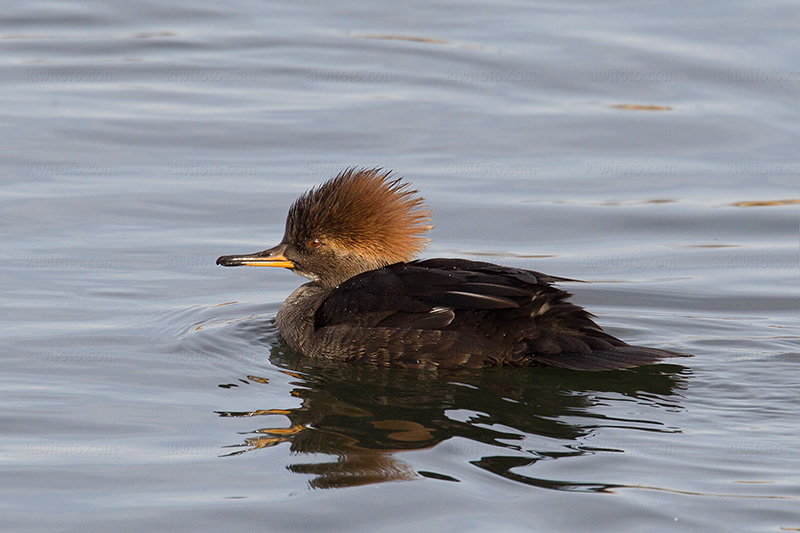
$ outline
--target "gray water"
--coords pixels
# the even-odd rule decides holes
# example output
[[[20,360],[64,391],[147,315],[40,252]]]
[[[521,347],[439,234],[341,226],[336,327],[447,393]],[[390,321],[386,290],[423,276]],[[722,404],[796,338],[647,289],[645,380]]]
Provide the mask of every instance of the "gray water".
[[[2,461],[0,523],[8,531],[203,531],[208,530],[429,531],[793,531],[800,527],[800,427],[797,412],[800,359],[800,159],[799,7],[795,2],[543,2],[269,3],[241,0],[219,3],[175,2],[4,2],[0,22],[2,55],[0,231],[2,235]],[[272,323],[281,302],[303,280],[284,270],[216,268],[217,255],[262,250],[280,240],[286,210],[296,196],[350,165],[389,167],[415,184],[433,209],[436,225],[426,257],[461,255],[588,281],[566,287],[612,333],[630,342],[691,353],[696,357],[631,371],[586,373],[541,368],[433,374],[308,361],[286,349]]]

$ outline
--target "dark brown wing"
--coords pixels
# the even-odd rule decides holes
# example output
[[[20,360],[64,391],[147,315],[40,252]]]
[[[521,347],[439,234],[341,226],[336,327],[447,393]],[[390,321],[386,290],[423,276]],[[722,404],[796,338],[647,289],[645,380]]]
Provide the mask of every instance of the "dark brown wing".
[[[436,366],[474,366],[503,364],[560,366],[568,368],[598,370],[642,365],[677,354],[655,349],[633,347],[605,333],[585,310],[567,301],[570,294],[552,286],[553,281],[572,281],[531,271],[460,259],[430,259],[393,265],[358,275],[336,288],[321,305],[315,314],[315,327],[319,332],[327,328],[340,334],[350,328],[360,336],[352,338],[366,344],[359,359],[370,360],[372,351],[381,351],[383,363],[394,357],[404,361],[403,366],[412,366],[415,360],[435,361]]]

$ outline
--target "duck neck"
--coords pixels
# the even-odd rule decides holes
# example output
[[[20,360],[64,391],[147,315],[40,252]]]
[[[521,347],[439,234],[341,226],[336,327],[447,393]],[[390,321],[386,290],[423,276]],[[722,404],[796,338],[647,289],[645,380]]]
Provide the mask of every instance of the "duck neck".
[[[276,324],[281,335],[293,349],[302,353],[308,353],[314,341],[314,319],[316,310],[332,289],[315,282],[304,284],[297,289],[285,300],[276,317]]]

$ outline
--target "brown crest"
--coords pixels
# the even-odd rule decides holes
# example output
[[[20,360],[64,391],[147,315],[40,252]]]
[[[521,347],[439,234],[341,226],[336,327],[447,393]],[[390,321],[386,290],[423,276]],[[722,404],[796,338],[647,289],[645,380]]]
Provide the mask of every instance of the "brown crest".
[[[399,178],[380,168],[364,169],[349,168],[334,178],[308,191],[292,205],[287,218],[287,234],[303,240],[320,239],[335,248],[388,264],[412,259],[421,252],[428,240],[421,235],[432,229],[430,211],[425,209],[424,199]]]

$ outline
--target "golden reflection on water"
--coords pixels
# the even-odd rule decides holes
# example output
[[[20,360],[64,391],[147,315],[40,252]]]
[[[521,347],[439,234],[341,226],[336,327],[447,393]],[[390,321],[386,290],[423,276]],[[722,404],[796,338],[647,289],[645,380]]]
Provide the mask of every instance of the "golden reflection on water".
[[[652,405],[655,397],[659,407],[680,409],[680,397],[674,393],[685,385],[684,368],[676,365],[656,365],[633,371],[583,373],[556,369],[491,369],[480,371],[434,372],[391,369],[329,361],[310,361],[292,353],[283,344],[273,347],[271,361],[295,380],[290,395],[303,401],[299,408],[285,409],[264,408],[245,412],[216,411],[222,417],[264,419],[239,443],[227,445],[228,457],[288,443],[291,453],[305,459],[287,466],[291,472],[309,475],[311,488],[333,488],[427,477],[458,482],[448,471],[436,472],[417,470],[407,460],[409,451],[429,449],[455,437],[475,455],[462,458],[470,464],[510,480],[558,490],[609,491],[611,486],[539,479],[519,472],[543,459],[578,456],[598,452],[580,444],[583,439],[605,424],[639,430],[673,433],[680,432],[655,419],[609,420],[592,410],[610,396],[620,395],[621,401],[634,401]],[[267,379],[248,376],[250,382],[273,387]],[[308,459],[316,454],[334,458],[330,461],[315,462]],[[531,449],[530,442],[547,442],[547,448]],[[278,417],[289,423],[271,423]]]
[[[657,111],[663,111],[672,110],[673,108],[669,106],[655,105],[624,104],[611,105],[612,108],[624,110],[634,110]]]
[[[800,204],[800,199],[788,199],[784,200],[764,201],[746,201],[736,202],[730,205],[737,207],[755,207],[778,206],[782,206],[796,204]]]

